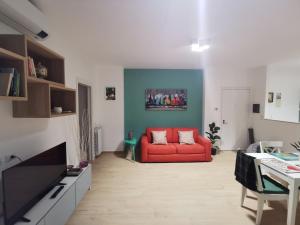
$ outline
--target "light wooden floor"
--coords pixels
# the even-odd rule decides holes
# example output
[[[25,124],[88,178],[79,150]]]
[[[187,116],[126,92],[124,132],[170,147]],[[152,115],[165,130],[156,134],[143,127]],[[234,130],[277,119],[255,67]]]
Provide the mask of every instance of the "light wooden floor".
[[[234,225],[250,225],[255,224],[256,200],[252,198],[246,198],[244,208],[240,207],[240,201],[241,187],[234,179],[235,152],[225,152],[214,157],[213,161],[209,163],[166,163],[152,164],[132,163],[111,153],[104,153],[95,162],[93,166],[93,183],[92,188],[82,201],[69,221],[68,225],[219,225],[223,224]],[[280,225],[286,224],[286,207],[284,203],[273,202],[269,208],[266,205],[262,220],[262,225]],[[300,224],[300,217],[297,217],[297,224]]]

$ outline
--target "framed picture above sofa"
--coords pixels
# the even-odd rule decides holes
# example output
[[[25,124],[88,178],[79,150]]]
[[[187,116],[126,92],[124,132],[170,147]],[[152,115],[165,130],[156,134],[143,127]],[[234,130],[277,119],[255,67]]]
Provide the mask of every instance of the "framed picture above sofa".
[[[154,111],[158,110],[165,111],[183,110],[187,110],[187,89],[146,89],[145,92],[145,109]]]

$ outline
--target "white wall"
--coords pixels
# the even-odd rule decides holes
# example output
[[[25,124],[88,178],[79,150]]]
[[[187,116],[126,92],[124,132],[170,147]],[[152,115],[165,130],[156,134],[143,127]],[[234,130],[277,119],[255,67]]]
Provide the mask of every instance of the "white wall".
[[[269,101],[265,97],[265,118],[283,121],[292,122],[299,122],[299,114],[300,92],[300,64],[296,65],[291,64],[289,62],[285,63],[280,63],[272,64],[267,67],[266,92],[274,92],[274,98],[272,103],[267,102]],[[281,103],[279,106],[276,101],[276,97],[277,93],[281,93]]]
[[[252,114],[252,119],[256,140],[280,140],[284,142],[284,151],[291,151],[295,149],[289,144],[300,140],[300,124],[284,122],[277,121],[271,120],[265,120],[264,117],[265,92],[266,88],[266,79],[267,69],[265,66],[263,67],[251,69],[248,71],[252,86],[253,94],[253,101],[261,104],[261,114]],[[283,85],[285,85],[284,81],[284,77],[283,75],[282,80]]]
[[[208,124],[212,122],[216,122],[217,126],[221,126],[221,135],[222,137],[222,132],[221,109],[221,101],[222,97],[221,94],[223,88],[251,88],[248,77],[247,70],[243,69],[226,67],[212,67],[210,68],[204,68],[205,97],[204,114],[204,130],[207,131],[208,129]]]
[[[214,121],[219,125],[221,125],[221,90],[225,87],[249,87],[251,90],[251,99],[250,104],[256,103],[260,104],[260,113],[258,114],[250,113],[248,123],[254,128],[255,138],[257,141],[262,140],[282,140],[284,143],[284,150],[291,151],[294,149],[290,145],[290,143],[300,140],[300,124],[267,120],[264,119],[264,110],[266,87],[266,81],[267,67],[265,66],[249,69],[225,68],[204,68],[205,78],[205,110],[204,114],[205,116],[204,120],[205,128],[207,129],[208,124]],[[283,75],[282,80],[282,84],[285,85]]]
[[[21,157],[26,158],[56,145],[64,141],[67,141],[68,158],[70,163],[77,164],[78,162],[78,155],[76,149],[78,150],[77,125],[77,116],[71,116],[59,118],[45,119],[35,119],[19,118],[17,119],[12,117],[12,101],[0,101],[0,157],[12,154],[16,154]],[[93,78],[93,65],[89,62],[87,57],[74,51],[70,44],[68,39],[65,39],[56,34],[53,30],[49,39],[42,43],[65,57],[65,65],[66,85],[69,87],[76,88],[77,80],[86,80],[91,81]],[[17,32],[1,23],[0,24],[0,34],[18,33]]]
[[[95,90],[93,98],[96,99],[96,103],[94,100],[94,106],[100,109],[95,111],[94,118],[97,118],[96,124],[101,126],[103,129],[103,146],[105,151],[112,151],[123,150],[124,128],[124,77],[123,75],[124,71],[123,67],[117,66],[100,66],[100,65],[95,68],[95,81],[97,86],[97,90]],[[116,87],[116,100],[109,101],[105,100],[105,87]]]

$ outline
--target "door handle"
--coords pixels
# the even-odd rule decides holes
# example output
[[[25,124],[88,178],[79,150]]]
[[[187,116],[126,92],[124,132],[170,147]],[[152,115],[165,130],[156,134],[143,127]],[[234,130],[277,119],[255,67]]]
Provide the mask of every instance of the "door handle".
[[[224,124],[228,124],[227,123],[224,119],[222,123]]]

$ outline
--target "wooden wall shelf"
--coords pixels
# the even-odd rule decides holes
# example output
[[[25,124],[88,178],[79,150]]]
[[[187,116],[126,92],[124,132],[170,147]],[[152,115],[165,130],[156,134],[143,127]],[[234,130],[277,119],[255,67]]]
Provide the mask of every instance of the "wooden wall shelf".
[[[27,78],[28,83],[45,83],[54,85],[64,87],[64,84],[59,83],[43,79],[35,77],[29,76]]]
[[[72,115],[76,114],[76,91],[77,90],[65,87],[65,79],[64,58],[55,52],[32,39],[29,38],[23,35],[0,35],[0,66],[15,67],[21,74],[21,82],[22,86],[20,90],[20,97],[10,96],[0,96],[0,100],[13,100],[13,116],[21,118],[47,118]],[[48,69],[48,75],[46,79],[41,79],[34,76],[29,76],[28,65],[28,57],[32,57],[36,65],[39,62]],[[59,114],[53,112],[53,107],[62,107],[64,112]]]
[[[23,60],[24,62],[25,58],[25,57],[22,56],[11,51],[7,50],[3,48],[0,48],[0,58],[3,59],[18,60]]]

